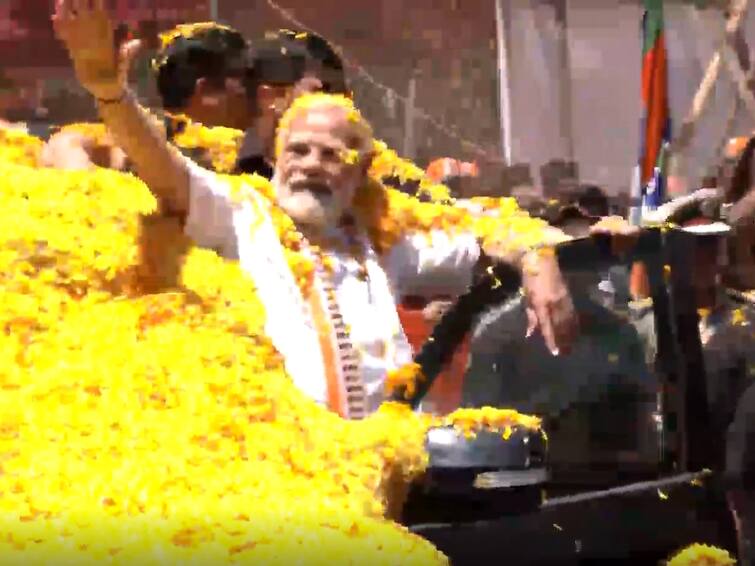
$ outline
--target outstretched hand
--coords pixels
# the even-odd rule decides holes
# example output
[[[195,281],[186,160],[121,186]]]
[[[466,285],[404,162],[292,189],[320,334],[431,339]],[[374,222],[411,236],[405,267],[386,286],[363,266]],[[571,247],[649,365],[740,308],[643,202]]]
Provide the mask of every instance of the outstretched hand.
[[[527,304],[526,310],[528,322],[527,338],[539,329],[547,347],[553,355],[569,352],[579,332],[578,318],[568,289],[559,268],[555,253],[547,250],[530,252],[523,261],[522,282]]]
[[[120,98],[126,89],[129,67],[141,44],[138,40],[126,42],[118,50],[114,44],[114,26],[105,8],[105,0],[57,0],[52,22],[57,36],[65,45],[72,60],[77,78],[83,87],[98,99],[109,100]]]

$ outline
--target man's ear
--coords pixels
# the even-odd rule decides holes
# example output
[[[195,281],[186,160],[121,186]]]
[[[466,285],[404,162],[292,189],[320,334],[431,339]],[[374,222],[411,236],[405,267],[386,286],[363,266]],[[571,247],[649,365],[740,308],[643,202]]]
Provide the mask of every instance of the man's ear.
[[[258,107],[262,112],[274,104],[277,98],[275,89],[269,85],[265,84],[259,84],[256,93]]]
[[[361,166],[362,172],[365,176],[367,176],[371,167],[376,154],[374,150],[375,149],[371,149],[363,155]]]

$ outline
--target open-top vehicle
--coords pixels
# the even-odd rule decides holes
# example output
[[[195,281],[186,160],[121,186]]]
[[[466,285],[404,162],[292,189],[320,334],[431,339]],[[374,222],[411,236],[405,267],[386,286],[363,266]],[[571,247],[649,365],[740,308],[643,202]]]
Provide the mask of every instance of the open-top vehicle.
[[[642,421],[635,424],[653,439],[652,448],[636,446],[628,464],[598,469],[587,464],[560,468],[548,459],[547,432],[519,428],[507,435],[485,430],[470,438],[452,427],[431,428],[426,439],[431,463],[422,481],[412,487],[403,520],[411,529],[432,541],[457,564],[488,563],[513,564],[602,564],[607,563],[656,564],[693,541],[736,549],[734,528],[715,472],[721,463],[715,459],[705,395],[705,379],[697,314],[687,275],[692,246],[683,231],[644,230],[633,253],[620,259],[612,255],[608,241],[595,236],[561,245],[557,252],[564,272],[642,261],[646,265],[651,287],[656,341],[657,405],[637,408]],[[415,359],[425,378],[407,400],[403,390],[395,393],[395,398],[417,406],[480,312],[517,294],[520,280],[512,270],[497,265],[444,315]],[[671,267],[672,278],[666,277],[665,266]],[[555,435],[549,442],[566,440]]]

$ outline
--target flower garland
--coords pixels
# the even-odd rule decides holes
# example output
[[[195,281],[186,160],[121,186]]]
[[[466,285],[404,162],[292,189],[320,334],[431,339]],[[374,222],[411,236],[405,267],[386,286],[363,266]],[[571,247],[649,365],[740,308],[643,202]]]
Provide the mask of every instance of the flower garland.
[[[386,186],[374,177],[368,176],[367,182],[357,193],[353,204],[356,221],[366,229],[372,245],[378,254],[385,254],[400,240],[410,234],[423,233],[429,237],[434,230],[453,234],[465,231],[474,233],[485,249],[496,246],[496,252],[504,254],[538,246],[545,242],[547,225],[544,221],[532,218],[518,207],[515,200],[510,198],[480,198],[474,202],[480,210],[475,214],[449,203],[423,202],[398,190]],[[289,265],[305,297],[313,280],[315,268],[312,257],[304,248],[304,241],[290,218],[275,205],[275,189],[269,181],[260,176],[224,176],[231,186],[236,199],[250,199],[243,191],[256,190],[270,202],[269,211]],[[214,148],[226,164],[235,161],[235,150],[241,138],[242,132],[228,129],[213,129],[187,124],[188,133],[177,139],[190,147]],[[276,145],[277,154],[281,152],[283,140],[293,118],[296,113],[324,100],[341,105],[352,122],[363,123],[363,119],[351,100],[345,97],[321,94],[310,94],[298,98],[280,120]],[[397,162],[395,157],[388,157],[378,162],[377,174],[395,173],[388,164]],[[421,171],[415,166],[402,165],[408,175],[417,175]],[[382,148],[383,155],[396,155],[381,142],[376,142],[376,147]],[[343,157],[348,161],[355,159],[352,151]],[[212,135],[212,129],[220,132],[218,136]]]
[[[375,140],[373,146],[373,158],[370,170],[370,177],[377,179],[398,179],[401,184],[412,182],[416,183],[418,187],[417,192],[417,197],[427,197],[432,202],[449,204],[453,202],[449,188],[442,184],[436,183],[428,178],[424,170],[412,162],[399,156],[396,151],[389,148],[386,143],[380,140]]]
[[[373,247],[382,255],[408,233],[429,233],[435,230],[450,232],[472,231],[485,247],[502,243],[511,250],[534,247],[545,242],[546,221],[531,217],[519,208],[514,198],[477,197],[471,200],[478,210],[475,215],[449,200],[447,187],[430,183],[420,168],[408,161],[398,157],[395,151],[388,149],[385,143],[378,140],[374,142],[376,153],[366,185],[359,190],[354,200],[355,216],[367,230]],[[239,145],[243,135],[242,131],[225,128],[209,128],[187,121],[186,133],[177,135],[176,143],[187,148],[203,148],[208,150],[218,171],[228,171],[235,162]],[[436,195],[432,202],[422,202],[417,198],[385,185],[380,179],[393,176],[408,180],[419,178],[420,174],[424,180],[420,182],[420,188]],[[318,95],[305,95],[296,100],[279,124],[279,132],[285,132],[294,114],[307,106],[318,102]],[[330,101],[342,104],[349,112],[352,120],[361,120],[361,116],[348,98],[323,94]],[[275,191],[269,183],[261,180],[253,183],[255,188],[263,191],[266,197],[271,198]],[[283,136],[278,135],[277,152],[281,151],[280,144]],[[296,261],[301,265],[308,262]]]
[[[239,148],[244,135],[242,131],[230,128],[220,127],[208,127],[186,120],[183,130],[173,138],[173,142],[179,147],[185,149],[206,149],[213,166],[214,170],[220,173],[230,173],[235,167]]]
[[[485,407],[480,409],[460,408],[444,417],[441,423],[446,426],[452,426],[460,433],[466,437],[472,437],[483,430],[498,432],[502,433],[503,438],[508,440],[514,429],[521,428],[537,431],[541,430],[542,422],[540,418],[520,413],[512,409],[502,409],[490,407]]]

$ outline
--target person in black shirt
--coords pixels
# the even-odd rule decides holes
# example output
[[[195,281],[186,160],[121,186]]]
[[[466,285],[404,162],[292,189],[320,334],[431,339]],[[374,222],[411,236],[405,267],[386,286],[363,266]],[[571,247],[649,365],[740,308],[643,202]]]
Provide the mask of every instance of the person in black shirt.
[[[174,114],[182,114],[207,126],[224,126],[239,129],[247,129],[253,112],[247,101],[245,78],[248,67],[247,42],[240,32],[231,28],[212,23],[181,26],[167,33],[174,36],[157,54],[153,62],[157,87],[164,110]]]
[[[212,24],[207,29],[194,30],[190,37],[178,36],[169,43],[156,58],[157,81],[164,108],[170,112],[183,114],[208,126],[226,126],[246,131],[234,173],[256,173],[271,179],[273,172],[273,142],[278,121],[292,100],[300,94],[319,91],[338,93],[348,93],[342,61],[328,42],[315,34],[281,30],[268,33],[262,38],[247,43],[237,30]]]
[[[280,30],[267,33],[264,38],[252,41],[249,51],[249,72],[247,76],[247,91],[256,113],[253,126],[248,128],[239,153],[236,173],[258,173],[268,178],[272,176],[273,144],[278,121],[293,99],[302,94],[313,92],[348,94],[343,64],[340,57],[324,39],[313,33]]]

